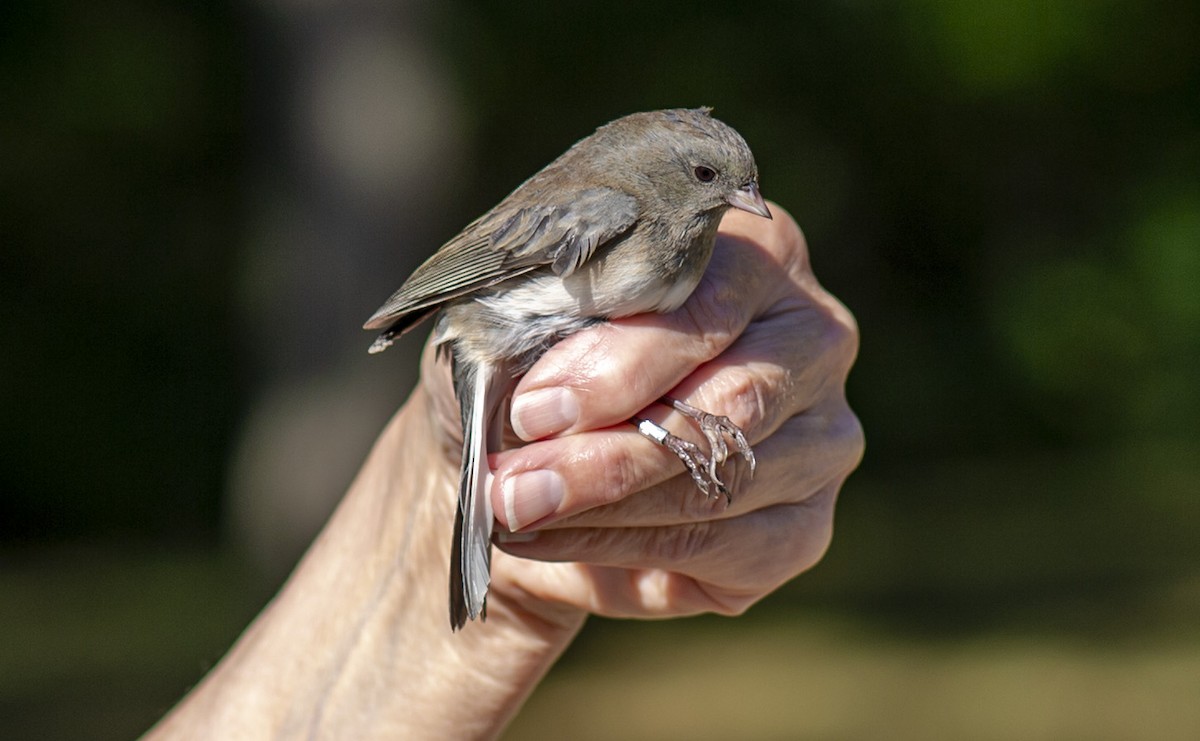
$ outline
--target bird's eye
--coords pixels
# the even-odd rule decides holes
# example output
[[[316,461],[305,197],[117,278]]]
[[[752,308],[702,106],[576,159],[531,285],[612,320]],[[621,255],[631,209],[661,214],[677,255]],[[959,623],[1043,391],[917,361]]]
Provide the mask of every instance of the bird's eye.
[[[706,166],[701,165],[695,167],[694,172],[695,177],[701,182],[707,183],[713,181],[717,174],[716,171]]]

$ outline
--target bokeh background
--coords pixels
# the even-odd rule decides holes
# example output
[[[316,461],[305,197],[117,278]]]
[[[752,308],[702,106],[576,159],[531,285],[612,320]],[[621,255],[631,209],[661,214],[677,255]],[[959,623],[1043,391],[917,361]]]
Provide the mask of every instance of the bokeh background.
[[[857,313],[864,341],[848,392],[868,434],[868,457],[843,490],[834,545],[823,563],[741,617],[643,623],[592,621],[507,734],[515,738],[1123,739],[1200,737],[1200,40],[1200,5],[1186,0],[690,2],[557,3],[271,0],[248,2],[9,0],[0,9],[0,737],[126,739],[141,733],[213,665],[284,578],[413,382],[416,341],[369,359],[360,323],[437,244],[594,126],[633,110],[708,104],[756,150],[766,193],[793,212],[808,234],[819,278]]]

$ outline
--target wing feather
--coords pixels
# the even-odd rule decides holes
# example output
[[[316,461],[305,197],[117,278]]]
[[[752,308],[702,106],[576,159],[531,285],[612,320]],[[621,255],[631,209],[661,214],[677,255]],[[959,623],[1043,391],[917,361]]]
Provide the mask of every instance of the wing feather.
[[[417,320],[403,327],[403,332],[428,315],[424,310],[547,265],[564,277],[579,269],[604,244],[630,230],[637,220],[637,202],[632,195],[609,188],[589,188],[564,197],[515,210],[511,208],[512,197],[472,223],[418,268],[412,275],[364,325],[365,329],[387,329],[403,323],[411,314]]]

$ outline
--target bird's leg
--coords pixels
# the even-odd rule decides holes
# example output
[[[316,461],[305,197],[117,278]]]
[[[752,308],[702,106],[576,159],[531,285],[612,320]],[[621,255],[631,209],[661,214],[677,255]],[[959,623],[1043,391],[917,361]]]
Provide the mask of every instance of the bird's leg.
[[[634,418],[629,421],[635,425],[640,433],[671,451],[684,463],[696,485],[706,497],[721,496],[726,499],[727,504],[731,501],[729,491],[716,475],[710,459],[698,446],[671,433],[661,426],[647,419]]]
[[[705,454],[699,446],[672,434],[660,425],[643,418],[635,418],[630,420],[643,435],[672,451],[684,463],[697,487],[707,497],[722,496],[728,505],[731,501],[731,493],[718,474],[718,466],[724,463],[729,454],[729,447],[725,440],[726,435],[732,439],[737,449],[749,464],[751,477],[755,472],[756,460],[752,449],[743,431],[725,416],[711,414],[678,400],[663,396],[659,402],[669,406],[697,423],[709,444],[709,453]]]
[[[661,402],[670,406],[685,416],[695,420],[709,443],[711,452],[710,473],[716,479],[716,466],[724,462],[728,454],[728,448],[724,439],[726,435],[733,439],[739,452],[750,465],[751,476],[753,476],[756,466],[756,460],[752,449],[742,430],[723,415],[714,415],[670,397],[662,397]]]

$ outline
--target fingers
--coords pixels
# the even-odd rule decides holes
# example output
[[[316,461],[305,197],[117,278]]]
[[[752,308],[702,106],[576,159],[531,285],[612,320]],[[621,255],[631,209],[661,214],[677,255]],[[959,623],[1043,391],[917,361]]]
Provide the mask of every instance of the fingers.
[[[519,585],[524,592],[574,604],[592,612],[615,617],[673,616],[709,612],[739,614],[767,593],[818,562],[830,543],[838,482],[832,482],[805,502],[766,508],[737,518],[670,527],[565,529],[541,531],[531,540],[501,543],[502,550],[513,555],[550,563],[520,562]]]
[[[728,507],[722,497],[706,497],[698,491],[674,454],[642,437],[629,425],[536,442],[492,457],[496,472],[491,492],[497,517],[509,530],[550,529],[581,527],[617,527],[634,522],[641,526],[675,525],[714,519],[726,519],[775,505],[801,501],[830,481],[844,477],[857,465],[863,450],[861,425],[841,398],[788,420],[757,447],[758,469],[753,479],[743,458],[734,456],[720,470],[734,497]]]
[[[701,285],[680,310],[669,315],[638,317],[595,327],[553,347],[518,386],[513,412],[514,427],[530,444],[494,455],[491,492],[499,520],[517,533],[499,537],[496,589],[615,617],[675,616],[705,612],[736,614],[820,559],[829,543],[837,491],[863,455],[863,431],[844,397],[845,380],[858,349],[858,329],[847,310],[822,288],[810,271],[802,234],[780,208],[775,223],[733,213],[722,225],[722,241]],[[709,412],[727,416],[748,434],[759,461],[753,480],[740,457],[730,458],[719,472],[734,494],[731,504],[701,495],[675,455],[639,435],[625,420],[636,414],[660,423],[676,434],[700,442],[695,425],[654,401],[667,394]]]
[[[516,389],[512,411],[513,427],[526,440],[606,426],[628,418],[675,386],[696,367],[720,355],[736,341],[750,323],[794,289],[787,272],[779,269],[782,254],[805,253],[802,237],[791,218],[781,211],[779,220],[728,218],[705,277],[683,307],[667,315],[646,315],[615,320],[569,337],[550,350],[526,375]]]
[[[764,468],[752,482],[740,458],[730,458],[720,474],[735,496],[729,513],[697,492],[675,455],[639,436],[631,427],[619,421],[636,414],[662,424],[676,434],[698,441],[693,424],[656,404],[642,411],[637,406],[658,398],[662,391],[640,391],[618,356],[611,371],[603,369],[569,389],[583,432],[543,441],[493,457],[496,479],[492,494],[499,520],[511,530],[548,526],[589,510],[571,525],[611,526],[628,521],[668,524],[723,517],[786,501],[792,492],[812,491],[832,477],[852,470],[862,455],[862,430],[843,398],[845,378],[857,352],[858,332],[848,312],[799,267],[788,273],[785,292],[761,313],[719,357],[702,363],[671,391],[671,395],[712,413],[727,416],[747,433]],[[651,351],[627,366],[635,373],[660,366],[679,369],[673,351]],[[650,323],[668,321],[672,317],[644,317],[637,331],[684,345],[694,342],[694,334],[664,332]],[[589,354],[572,356],[571,338],[550,352],[573,363]],[[624,331],[629,325],[619,324],[582,333],[603,338],[603,330]],[[597,430],[587,427],[589,418],[608,420],[616,425]]]
[[[852,319],[840,315],[841,305],[830,298],[831,303],[820,302],[817,296],[802,296],[779,302],[770,313],[752,322],[735,343],[718,358],[699,366],[669,394],[712,413],[726,415],[755,441],[767,437],[786,420],[829,399],[841,396],[845,381],[857,351],[858,335]]]
[[[849,408],[844,406],[838,414],[809,413],[792,419],[758,447],[759,466],[753,478],[749,477],[747,467],[740,458],[722,472],[734,495],[727,507],[722,497],[705,497],[698,492],[687,475],[677,475],[653,487],[633,491],[608,503],[544,521],[536,527],[540,530],[580,527],[621,527],[635,522],[640,526],[666,526],[737,517],[750,512],[775,506],[800,503],[813,496],[831,482],[843,480],[859,463],[863,450],[862,427]],[[594,488],[596,479],[581,479],[576,484],[582,488],[580,500],[599,497],[603,493]]]

